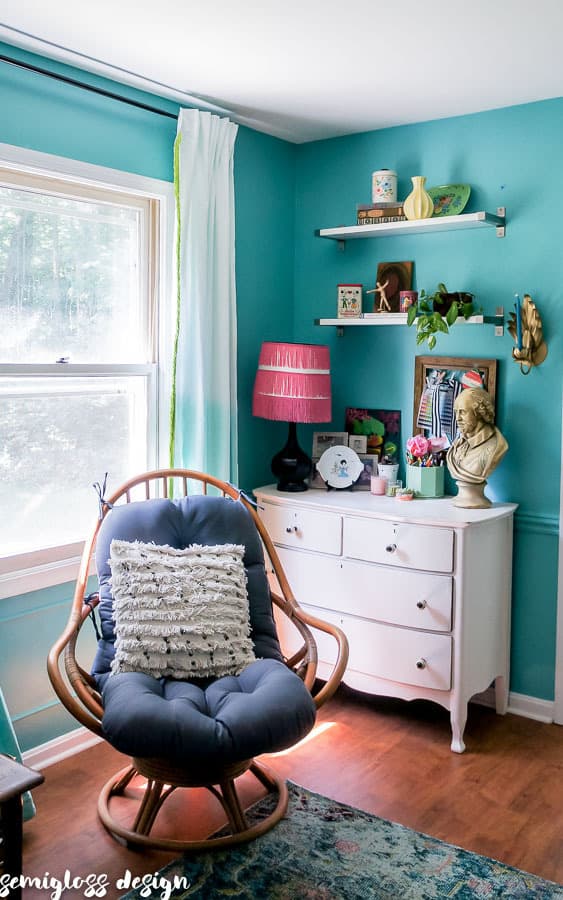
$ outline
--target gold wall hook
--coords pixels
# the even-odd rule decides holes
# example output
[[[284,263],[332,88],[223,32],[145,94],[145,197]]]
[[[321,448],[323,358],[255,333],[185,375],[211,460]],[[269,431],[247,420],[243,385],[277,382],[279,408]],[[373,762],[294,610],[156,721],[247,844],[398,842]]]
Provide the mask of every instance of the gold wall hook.
[[[518,363],[523,374],[528,374],[534,366],[538,366],[545,360],[548,350],[547,345],[543,339],[543,331],[541,318],[538,310],[530,295],[525,294],[521,303],[518,295],[516,297],[515,312],[511,312],[508,329],[516,344],[512,351],[513,359]]]

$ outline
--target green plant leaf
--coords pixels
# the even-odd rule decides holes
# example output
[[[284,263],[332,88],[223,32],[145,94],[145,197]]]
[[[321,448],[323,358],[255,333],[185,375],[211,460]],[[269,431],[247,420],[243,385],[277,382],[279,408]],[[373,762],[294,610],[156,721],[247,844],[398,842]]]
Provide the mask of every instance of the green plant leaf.
[[[435,324],[436,330],[441,332],[444,333],[449,333],[449,329],[447,324],[445,320],[440,317],[439,321],[436,321]]]
[[[453,302],[451,306],[446,315],[446,320],[449,326],[454,324],[458,317],[458,306],[457,302]]]
[[[416,340],[416,344],[418,345],[422,344],[425,340],[427,336],[423,333],[419,332],[417,335]]]
[[[437,293],[441,294],[445,294],[448,293],[446,286],[444,283],[439,283],[438,286]]]
[[[417,314],[417,310],[415,305],[411,305],[407,312],[407,325],[410,326],[414,323]]]
[[[464,318],[467,319],[473,314],[473,302],[469,301],[462,304],[462,310]]]
[[[428,346],[430,350],[433,350],[436,344],[436,339],[435,335],[431,335],[428,339]]]

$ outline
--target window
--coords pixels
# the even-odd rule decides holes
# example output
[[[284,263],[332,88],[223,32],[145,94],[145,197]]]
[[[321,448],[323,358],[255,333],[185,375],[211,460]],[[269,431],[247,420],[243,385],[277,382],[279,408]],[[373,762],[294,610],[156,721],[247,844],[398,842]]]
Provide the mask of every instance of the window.
[[[159,337],[158,333],[163,214],[162,200],[143,191],[123,190],[111,183],[97,181],[63,177],[0,166],[0,510],[0,559],[19,557],[33,564],[34,553],[42,550],[41,561],[70,556],[64,548],[84,539],[98,511],[93,482],[101,482],[107,470],[109,492],[129,477],[158,463]],[[135,182],[135,176],[124,176],[127,182]]]

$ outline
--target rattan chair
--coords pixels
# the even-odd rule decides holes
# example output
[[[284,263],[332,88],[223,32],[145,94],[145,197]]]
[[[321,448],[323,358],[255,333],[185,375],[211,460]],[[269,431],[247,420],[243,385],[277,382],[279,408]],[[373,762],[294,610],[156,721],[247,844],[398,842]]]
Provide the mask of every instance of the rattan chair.
[[[101,528],[121,515],[120,508],[129,504],[128,510],[133,514],[147,509],[146,502],[190,510],[208,502],[206,498],[221,498],[213,503],[242,506],[256,539],[263,565],[264,557],[270,561],[277,591],[270,590],[266,581],[268,615],[272,616],[272,604],[293,623],[300,635],[300,649],[288,659],[279,656],[276,664],[282,673],[291,670],[299,677],[300,691],[305,687],[314,722],[315,710],[331,697],[340,683],[348,658],[347,639],[339,629],[304,612],[296,602],[272,542],[252,504],[238,488],[206,474],[188,470],[166,469],[146,473],[127,482],[100,504],[100,517],[85,545],[70,616],[65,630],[48,655],[48,673],[56,693],[69,712],[96,735],[107,737],[104,726],[104,700],[99,677],[90,673],[77,662],[77,639],[82,626],[100,602],[100,594],[87,595],[87,583]],[[111,778],[102,789],[98,803],[98,814],[105,828],[116,837],[130,844],[166,850],[197,850],[234,845],[253,839],[271,829],[287,810],[288,794],[285,782],[269,767],[253,758],[227,758],[220,761],[202,758],[195,761],[192,752],[189,762],[163,753],[156,757],[127,751],[132,758],[131,764]],[[222,805],[227,821],[219,836],[203,834],[195,840],[180,836],[155,836],[151,831],[160,808],[172,791],[179,788],[206,787]],[[238,796],[235,780],[248,771],[277,799],[273,812],[257,824],[249,823]],[[331,676],[324,683],[317,680],[317,650],[312,628],[331,634],[337,643],[336,662]],[[122,807],[117,818],[111,813],[112,798],[120,795],[136,805],[129,824],[124,824]],[[147,783],[140,802],[129,788],[135,776],[143,776]],[[255,755],[282,749],[283,745],[272,748],[266,744]],[[266,579],[265,567],[259,578]],[[252,637],[255,625],[251,615]]]

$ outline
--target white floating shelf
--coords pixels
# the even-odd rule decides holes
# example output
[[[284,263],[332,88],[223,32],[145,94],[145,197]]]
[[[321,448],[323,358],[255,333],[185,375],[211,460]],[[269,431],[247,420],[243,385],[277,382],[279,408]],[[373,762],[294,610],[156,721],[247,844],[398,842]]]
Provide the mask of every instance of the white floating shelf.
[[[498,212],[502,210],[503,214],[494,214],[483,211],[458,215],[387,223],[379,225],[358,225],[316,230],[317,236],[328,238],[340,241],[398,235],[418,234],[487,227],[497,227],[497,235],[503,238],[505,223],[504,208],[500,208]]]
[[[337,318],[315,319],[315,325],[344,327],[353,326],[363,326],[406,325],[407,321],[407,313],[383,313],[376,316],[352,318]],[[486,320],[483,315],[474,315],[467,319],[462,316],[458,317],[454,325],[461,324],[484,324]]]

